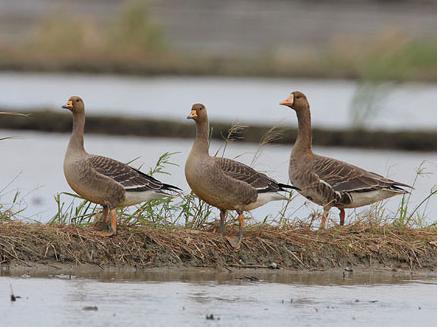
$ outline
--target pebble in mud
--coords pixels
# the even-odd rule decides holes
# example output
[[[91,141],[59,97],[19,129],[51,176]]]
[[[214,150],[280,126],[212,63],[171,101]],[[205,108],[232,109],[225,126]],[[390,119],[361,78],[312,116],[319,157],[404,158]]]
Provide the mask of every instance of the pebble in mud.
[[[10,284],[10,300],[11,302],[15,302],[18,298],[21,298],[21,296],[19,296],[15,295],[13,291],[12,284]]]
[[[75,279],[76,277],[76,276],[69,274],[58,274],[53,276],[58,279],[68,280]]]
[[[240,280],[246,280],[252,282],[262,281],[257,277],[255,276],[245,276],[237,278]]]
[[[11,294],[10,297],[11,302],[15,302],[17,299],[21,298],[21,296],[17,296],[13,294]]]
[[[220,320],[220,318],[218,317],[214,318],[216,317],[212,314],[208,314],[210,315],[206,315],[206,320]]]
[[[268,267],[271,269],[279,269],[279,265],[277,263],[273,262],[271,263],[270,263]]]
[[[98,307],[96,306],[86,306],[82,308],[82,310],[87,311],[98,311]]]

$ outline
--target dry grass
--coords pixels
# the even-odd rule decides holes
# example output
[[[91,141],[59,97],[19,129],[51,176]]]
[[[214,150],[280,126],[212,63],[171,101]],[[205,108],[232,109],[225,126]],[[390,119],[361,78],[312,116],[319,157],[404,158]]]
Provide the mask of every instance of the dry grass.
[[[311,230],[308,226],[290,226],[286,225],[281,228],[268,225],[253,225],[246,228],[245,236],[238,250],[232,242],[237,232],[229,232],[229,236],[225,238],[211,230],[198,231],[179,228],[161,228],[146,226],[121,226],[117,236],[110,238],[99,237],[90,229],[67,225],[27,224],[16,221],[5,221],[0,223],[0,263],[19,263],[36,262],[42,264],[54,261],[62,263],[109,265],[122,266],[149,267],[181,265],[199,267],[267,267],[274,262],[283,268],[315,270],[355,266],[394,269],[436,269],[436,226],[417,229],[360,222],[343,227],[334,227],[324,231]]]

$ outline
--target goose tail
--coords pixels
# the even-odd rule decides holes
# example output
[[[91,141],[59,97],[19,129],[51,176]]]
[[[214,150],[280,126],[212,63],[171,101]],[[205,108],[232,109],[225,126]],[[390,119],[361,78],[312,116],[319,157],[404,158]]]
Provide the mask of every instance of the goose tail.
[[[411,191],[409,191],[414,189],[414,187],[403,183],[395,182],[390,186],[393,190],[402,194],[411,193]],[[411,190],[406,190],[409,189]]]
[[[178,195],[182,193],[182,189],[181,189],[178,187],[174,186],[170,184],[163,183],[162,187],[160,188],[160,192],[164,194],[172,196],[173,195]]]
[[[281,183],[278,183],[278,184],[280,191],[288,191],[290,189],[297,190],[295,191],[300,191],[300,189],[299,188],[292,185],[285,184]]]

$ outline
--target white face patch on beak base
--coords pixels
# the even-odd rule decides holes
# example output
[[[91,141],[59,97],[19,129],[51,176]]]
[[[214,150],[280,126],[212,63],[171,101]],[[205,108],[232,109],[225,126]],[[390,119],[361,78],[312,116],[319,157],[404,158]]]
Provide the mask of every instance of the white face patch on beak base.
[[[70,100],[68,100],[65,105],[64,105],[61,107],[67,109],[72,110],[73,108],[73,102]]]
[[[280,102],[280,105],[289,106],[287,107],[292,107],[294,103],[294,93],[291,94],[284,100]]]

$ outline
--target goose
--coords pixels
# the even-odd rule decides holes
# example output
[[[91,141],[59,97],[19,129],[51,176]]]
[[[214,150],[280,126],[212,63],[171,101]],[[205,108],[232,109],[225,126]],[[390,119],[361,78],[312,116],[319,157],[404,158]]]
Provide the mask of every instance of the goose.
[[[355,208],[367,205],[398,195],[409,193],[405,188],[414,188],[408,185],[386,178],[380,175],[342,161],[315,154],[312,150],[312,136],[310,107],[306,97],[301,91],[295,91],[279,104],[295,110],[298,121],[298,134],[291,153],[289,168],[289,176],[291,183],[300,189],[299,193],[311,201],[323,207],[323,213],[320,224],[320,228],[325,229],[330,208],[335,207],[339,209],[340,225],[344,225],[345,219],[345,208]]]
[[[159,198],[173,196],[181,191],[178,187],[164,183],[140,171],[125,164],[107,157],[87,153],[84,147],[85,108],[83,100],[77,96],[71,96],[62,108],[70,110],[73,116],[73,125],[72,132],[65,155],[63,167],[66,180],[69,185],[78,195],[87,200],[103,206],[103,221],[108,227],[109,221],[107,217],[111,216],[110,231],[101,233],[106,237],[117,234],[117,225],[116,208],[129,206]]]
[[[194,104],[187,119],[194,120],[196,125],[196,136],[191,150],[185,164],[185,175],[192,192],[204,201],[220,210],[220,231],[224,236],[226,215],[227,210],[233,210],[238,213],[239,227],[239,243],[243,236],[244,219],[243,212],[257,208],[271,201],[289,199],[280,193],[297,188],[286,184],[282,184],[244,164],[237,161],[221,157],[210,156],[208,136],[209,132],[209,126],[207,110],[203,104]]]

